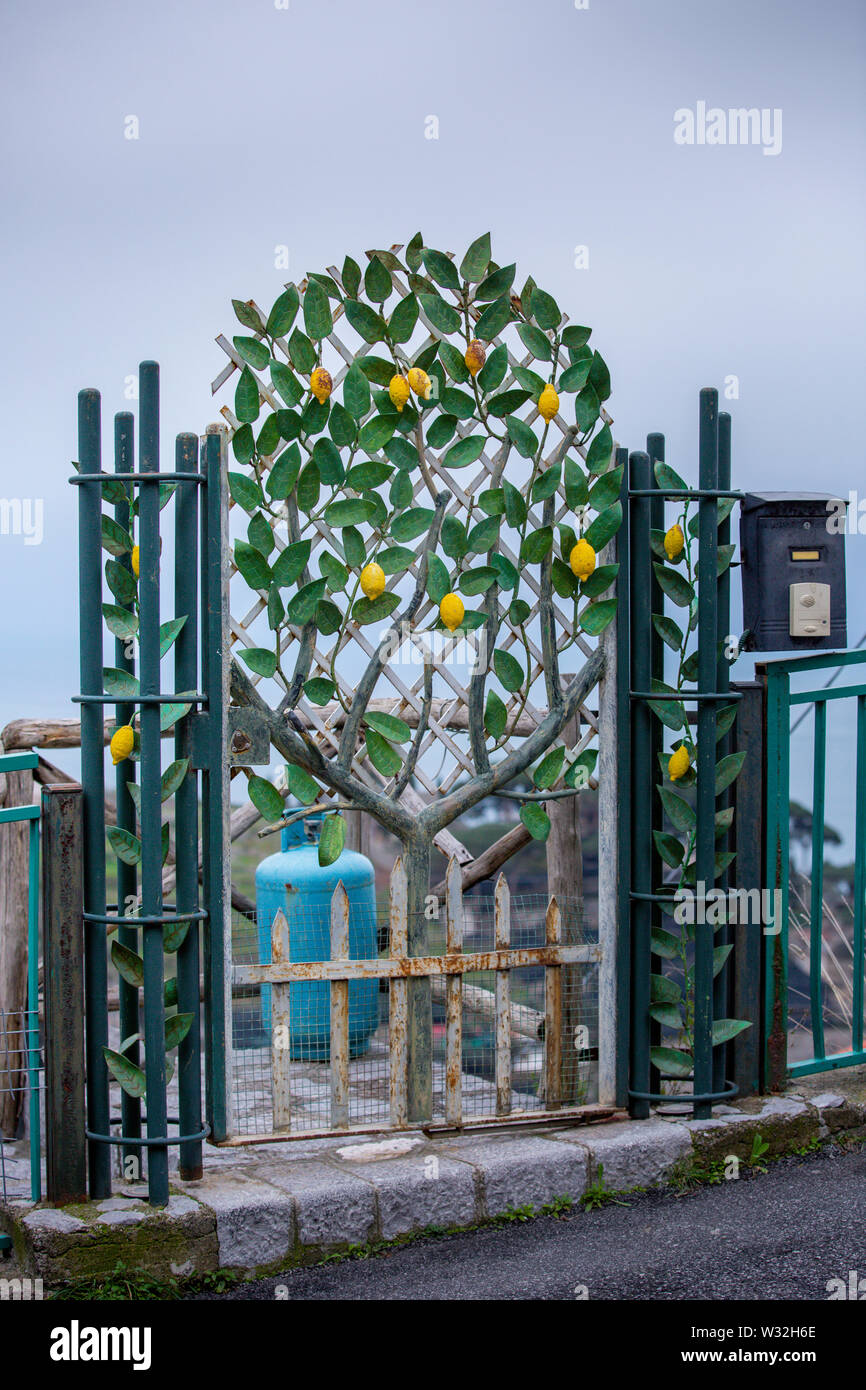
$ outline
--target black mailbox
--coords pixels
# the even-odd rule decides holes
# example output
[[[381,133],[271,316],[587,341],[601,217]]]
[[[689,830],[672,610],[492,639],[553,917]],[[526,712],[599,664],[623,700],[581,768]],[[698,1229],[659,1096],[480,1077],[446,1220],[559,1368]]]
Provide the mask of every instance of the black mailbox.
[[[740,539],[745,649],[769,652],[817,649],[844,649],[847,645],[845,568],[845,502],[829,494],[747,493],[741,503]]]

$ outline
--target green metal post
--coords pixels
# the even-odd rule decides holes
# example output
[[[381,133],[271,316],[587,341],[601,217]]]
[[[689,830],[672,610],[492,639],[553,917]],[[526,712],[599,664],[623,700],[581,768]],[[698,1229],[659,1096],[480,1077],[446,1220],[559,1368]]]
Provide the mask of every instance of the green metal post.
[[[767,665],[767,831],[766,872],[772,897],[774,918],[772,928],[765,936],[765,1076],[767,1087],[772,1091],[782,1090],[787,1078],[787,1043],[788,997],[787,981],[788,925],[790,763],[790,674],[785,668],[772,663]]]
[[[652,714],[645,699],[631,701],[631,883],[633,895],[630,903],[632,1008],[631,1013],[631,1091],[650,1093],[650,1032],[649,1027],[652,903],[652,814],[647,804],[647,789],[654,786]],[[651,559],[650,536],[651,509],[649,499],[643,496],[631,499],[630,533],[631,689],[645,692],[651,688],[651,624],[650,593]],[[630,456],[630,484],[632,489],[649,489],[652,477],[650,458],[644,451]],[[636,1118],[647,1118],[650,1101],[634,1097],[631,1102],[631,1114]]]
[[[159,490],[157,484],[139,483],[139,577],[141,696],[141,842],[144,985],[144,1025],[147,1098],[147,1134],[149,1140],[165,1139],[167,1132],[163,933],[161,926],[147,920],[162,916],[161,735],[159,703],[151,698],[160,694]],[[155,362],[143,362],[140,367],[140,473],[159,473],[159,368]],[[148,1196],[152,1205],[166,1205],[169,1197],[167,1144],[156,1142],[148,1146]]]
[[[127,784],[136,780],[136,763],[128,758],[117,764],[115,773],[116,821],[118,826],[134,835],[136,831],[136,809]],[[134,472],[134,417],[128,411],[115,414],[114,451],[115,473]],[[140,1033],[139,988],[118,976],[120,1038],[125,1039]],[[131,913],[137,900],[137,867],[116,857],[117,913],[124,916]],[[141,1100],[121,1091],[122,1134],[132,1136],[141,1135]],[[117,637],[115,643],[115,667],[135,675],[134,643]],[[142,1178],[142,1147],[129,1145],[122,1148],[123,1175],[128,1176],[130,1160],[135,1179]],[[139,953],[139,929],[133,925],[118,926],[118,944]],[[135,711],[134,703],[122,702],[115,706],[116,727],[131,724]],[[131,510],[128,500],[115,504],[115,519],[125,530],[130,530]],[[124,1055],[136,1066],[140,1063],[140,1046],[136,1041],[126,1048]],[[118,562],[132,575],[131,556],[123,555]],[[122,606],[134,613],[134,602]]]
[[[81,758],[84,824],[84,911],[97,918],[104,917],[106,909],[103,707],[98,701],[103,696],[102,613],[101,489],[95,483],[79,487],[79,562],[80,688],[85,700],[81,706]],[[87,1116],[90,1133],[109,1133],[109,1079],[102,1048],[108,1044],[107,973],[106,935],[104,921],[85,919],[85,953],[87,1076]],[[78,394],[79,467],[82,478],[101,472],[101,420],[99,392],[88,388]],[[111,1191],[109,1146],[97,1140],[89,1140],[89,1189],[93,1200],[108,1197]]]
[[[664,681],[664,643],[651,621],[650,632],[651,672],[652,680]],[[658,488],[655,473],[655,463],[665,460],[665,436],[659,432],[647,435],[647,452],[651,461],[650,488]],[[653,789],[660,766],[659,760],[663,750],[663,726],[657,718],[651,718]],[[660,492],[650,499],[650,523],[652,531],[665,532],[665,500]],[[664,614],[664,596],[653,569],[650,570],[650,614]],[[653,833],[651,841],[651,880],[655,890],[662,882],[662,865]],[[653,790],[651,796],[652,830],[661,832],[664,828],[664,809],[660,798]],[[661,1045],[661,1026],[657,1021],[650,1019],[650,1047]],[[662,905],[654,902],[651,906],[652,930],[662,927]],[[658,1069],[651,1065],[650,1074],[650,1090],[658,1093],[661,1089],[661,1077]],[[662,960],[653,954],[650,969],[653,974],[662,974]]]
[[[742,771],[734,783],[735,807],[733,847],[736,851],[735,870],[736,887],[745,892],[760,892],[765,888],[764,857],[766,838],[765,759],[766,749],[765,687],[763,682],[735,682],[733,690],[741,696],[735,728],[736,751],[746,753]],[[752,1026],[734,1038],[731,1077],[741,1096],[758,1094],[761,1082],[763,1018],[762,970],[763,966],[763,941],[760,924],[743,920],[740,912],[733,933],[734,950],[731,959],[733,964],[732,1017],[750,1021]]]
[[[696,864],[697,911],[695,929],[694,986],[694,1095],[707,1095],[713,1091],[713,925],[706,922],[705,895],[714,884],[715,850],[715,738],[716,706],[712,700],[699,700],[697,721]],[[698,609],[698,694],[713,693],[716,677],[717,596],[717,500],[713,495],[699,498]],[[705,387],[700,393],[699,486],[702,491],[718,489],[719,430],[718,425],[718,392]],[[693,1109],[696,1119],[711,1117],[712,1101],[697,1101]]]
[[[207,432],[204,443],[205,498],[202,510],[202,619],[204,692],[207,697],[208,758],[202,779],[203,857],[204,904],[207,914],[204,939],[206,1116],[214,1142],[227,1138],[226,1071],[230,1039],[231,1018],[226,998],[225,889],[226,842],[224,818],[223,769],[227,755],[223,736],[226,714],[223,596],[224,534],[225,530],[221,435],[215,432]]]
[[[175,614],[187,618],[175,642],[175,692],[198,689],[198,527],[199,487],[181,484],[175,491]],[[193,1014],[193,1021],[178,1050],[179,1115],[180,1134],[198,1133],[201,1128],[201,1033],[199,977],[199,924],[192,920],[177,953],[178,1011]],[[176,883],[176,912],[197,912],[199,904],[198,871],[198,773],[191,765],[175,797]],[[176,440],[176,473],[195,473],[198,467],[198,438],[192,434],[181,434]],[[192,1181],[202,1176],[202,1141],[192,1141],[180,1145],[180,1170],[182,1178]],[[175,729],[175,758],[190,757],[189,720],[181,719]]]
[[[717,649],[715,688],[721,695],[730,690],[730,664],[725,654],[725,648],[730,631],[730,563],[717,580],[717,620],[715,632]],[[718,430],[718,488],[724,491],[731,490],[731,416],[720,412]],[[729,1009],[730,980],[726,964],[714,979],[713,1016],[718,1019],[730,1016]],[[727,1073],[726,1066],[728,1047],[722,1044],[713,1050],[713,1091],[724,1090]],[[730,520],[728,516],[719,524],[717,511],[717,542],[719,548],[730,543]],[[730,924],[724,923],[715,934],[715,944],[720,947],[732,943]],[[729,733],[716,742],[715,757],[719,759],[731,751],[732,739]],[[715,810],[733,806],[734,796],[733,788],[727,788],[715,804]],[[716,880],[716,886],[727,890],[730,880],[729,870],[724,868]],[[724,850],[729,841],[729,835],[716,842],[713,849]],[[714,721],[723,705],[713,706]]]
[[[616,457],[617,467],[624,467],[620,497],[624,517],[617,538],[617,556],[619,567],[616,584],[617,604],[617,780],[621,798],[628,792],[631,777],[630,622],[630,516],[628,450],[619,447]],[[619,876],[617,954],[617,1024],[616,1099],[618,1105],[625,1106],[628,1101],[631,1024],[630,1016],[631,946],[630,936],[631,838],[630,814],[623,808],[618,820],[618,872]]]

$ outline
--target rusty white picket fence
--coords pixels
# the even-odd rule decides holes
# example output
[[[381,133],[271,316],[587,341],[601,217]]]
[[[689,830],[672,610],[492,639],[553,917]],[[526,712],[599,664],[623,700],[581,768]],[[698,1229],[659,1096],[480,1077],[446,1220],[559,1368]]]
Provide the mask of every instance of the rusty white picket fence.
[[[463,1092],[464,1072],[463,1039],[464,1006],[491,1019],[495,1041],[495,1113],[487,1118],[498,1121],[518,1113],[512,1088],[512,1038],[531,1037],[543,1044],[544,1056],[539,1102],[528,1112],[534,1119],[562,1110],[563,1038],[563,967],[600,965],[604,955],[601,944],[564,943],[562,915],[555,898],[550,899],[546,911],[544,945],[512,946],[511,893],[503,874],[495,885],[493,950],[464,952],[464,912],[460,864],[452,856],[446,873],[444,954],[409,956],[406,875],[399,857],[390,878],[390,926],[388,954],[374,959],[350,959],[350,902],[342,882],[333,893],[330,915],[330,960],[290,961],[289,922],[281,909],[273,921],[271,964],[234,964],[233,977],[236,986],[270,986],[271,999],[270,1071],[273,1137],[310,1132],[293,1114],[293,1084],[297,1079],[289,1048],[276,1040],[289,1032],[290,986],[302,982],[330,983],[329,1123],[324,1131],[350,1130],[350,1030],[349,985],[352,981],[388,980],[388,1119],[369,1126],[353,1123],[351,1128],[408,1128],[408,1034],[410,978],[429,977],[434,998],[445,1006],[445,1082],[444,1111],[430,1120],[451,1127],[466,1124]],[[540,1011],[511,1000],[511,971],[527,967],[544,968],[544,1010]],[[463,983],[466,974],[493,973],[495,987],[490,990]],[[570,1108],[595,1113],[603,1106],[584,1105]]]

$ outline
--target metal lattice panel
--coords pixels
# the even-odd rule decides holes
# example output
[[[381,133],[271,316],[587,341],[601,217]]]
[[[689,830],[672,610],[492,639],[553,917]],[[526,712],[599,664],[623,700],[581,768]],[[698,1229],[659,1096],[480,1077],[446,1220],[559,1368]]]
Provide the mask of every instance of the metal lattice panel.
[[[462,637],[444,639],[434,655],[433,665],[440,698],[431,712],[415,772],[418,785],[430,797],[445,794],[474,769],[464,731],[468,676],[457,676],[453,659]],[[520,576],[531,596],[529,617],[518,626],[509,619],[508,604],[499,599],[500,623],[496,646],[506,651],[518,647],[531,677],[528,688],[507,698],[508,734],[500,749],[504,756],[544,717],[543,662],[538,626],[540,590],[537,577],[524,568]],[[468,524],[479,492],[503,480],[525,484],[526,460],[512,453],[499,476],[487,446],[467,483],[461,473],[446,469],[435,449],[424,448],[429,475],[451,496],[446,513]],[[310,674],[331,677],[346,700],[351,701],[355,678],[379,644],[381,628],[365,629],[349,618],[344,631],[330,639],[319,633]],[[423,668],[393,659],[386,663],[376,689],[377,707],[407,719],[422,712]],[[230,597],[230,637],[233,649],[260,645],[257,633],[266,623],[267,594],[261,593],[250,603],[251,590],[232,563]],[[359,339],[356,347],[346,344],[335,329],[358,338],[338,302],[333,308],[334,330],[323,343],[322,363],[332,375],[336,392],[353,362],[371,352],[371,345]],[[320,708],[302,698],[297,706],[326,756],[336,749],[344,709],[338,701]],[[214,395],[244,366],[254,374],[261,399],[277,411],[284,407],[269,381],[240,357],[231,341],[221,334],[216,340],[229,360],[211,385]],[[341,539],[318,515],[305,522],[301,535],[312,540],[311,566],[328,551],[344,563]],[[553,610],[558,652],[575,647],[582,661],[594,648],[582,633],[575,631],[573,617],[554,597]],[[421,307],[413,339],[397,348],[397,360],[408,367],[419,352],[438,338]],[[352,768],[364,781],[381,789],[382,779],[368,764],[363,744],[356,751]],[[387,588],[404,592],[417,576],[417,557],[424,547],[424,535],[417,541],[416,560],[405,572],[390,577]],[[558,413],[552,420],[560,434],[548,457],[552,458],[568,435],[575,451],[585,458],[586,449],[577,443],[574,431]],[[582,732],[576,751],[584,749],[598,733],[596,715],[584,706],[580,708]],[[514,387],[513,365],[527,366],[534,360],[529,352],[517,357],[508,343],[509,370],[499,389]],[[516,567],[519,560],[504,523],[498,551]],[[437,611],[426,596],[414,622],[417,628],[431,625]],[[427,502],[428,484],[419,468],[410,506]],[[560,481],[556,522],[573,519]],[[286,626],[280,654],[299,641],[300,627]],[[241,426],[231,407],[220,408],[232,436]],[[459,421],[449,447],[472,431],[474,421]],[[400,272],[391,269],[392,284],[401,297],[410,292]],[[278,552],[287,544],[286,526],[273,528]],[[290,445],[282,443],[263,464],[266,472]],[[527,526],[536,529],[543,525],[536,509],[530,506]],[[490,351],[507,339],[512,324],[488,344]],[[275,340],[286,362],[290,364],[289,346],[285,338]],[[331,266],[327,272],[342,291],[340,273]],[[560,348],[559,366],[569,366],[567,350]],[[456,719],[464,725],[457,733],[447,726]],[[370,459],[383,460],[382,452],[367,452]],[[611,424],[611,417],[602,409],[601,422]],[[539,417],[536,409],[526,420],[530,424]],[[299,286],[302,306],[306,282]],[[251,301],[264,322],[267,316]],[[257,686],[264,679],[250,675]],[[366,419],[376,414],[373,403]]]

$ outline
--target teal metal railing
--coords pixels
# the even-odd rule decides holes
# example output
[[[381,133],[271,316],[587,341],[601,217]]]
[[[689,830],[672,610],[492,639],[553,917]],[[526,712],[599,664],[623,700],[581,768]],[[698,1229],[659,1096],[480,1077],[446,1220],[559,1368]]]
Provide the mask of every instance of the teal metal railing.
[[[849,651],[772,661],[765,664],[767,691],[767,885],[778,905],[777,930],[765,938],[765,1066],[770,1088],[779,1089],[787,1078],[866,1063],[863,1026],[866,908],[866,682],[842,687],[791,691],[791,676],[814,671],[830,671],[866,665],[866,651]],[[822,987],[825,813],[827,769],[827,709],[830,701],[856,700],[856,802],[854,834],[851,1049],[845,1052],[826,1055]],[[814,707],[815,724],[812,781],[811,874],[809,964],[809,1013],[814,1055],[788,1065],[787,1051],[789,1014],[788,997],[790,847],[789,843],[791,709],[802,705]]]

